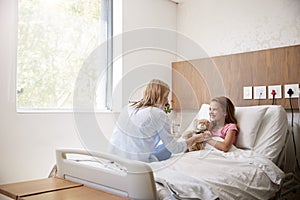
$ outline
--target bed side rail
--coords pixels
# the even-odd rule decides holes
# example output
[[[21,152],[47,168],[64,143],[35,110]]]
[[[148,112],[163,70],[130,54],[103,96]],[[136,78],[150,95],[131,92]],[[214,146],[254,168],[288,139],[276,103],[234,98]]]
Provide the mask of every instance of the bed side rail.
[[[142,200],[151,199],[157,199],[156,194],[156,189],[152,169],[148,164],[143,162],[125,159],[114,155],[102,152],[94,152],[78,149],[56,149],[57,175],[58,177],[81,183],[87,186],[102,190],[132,199]]]

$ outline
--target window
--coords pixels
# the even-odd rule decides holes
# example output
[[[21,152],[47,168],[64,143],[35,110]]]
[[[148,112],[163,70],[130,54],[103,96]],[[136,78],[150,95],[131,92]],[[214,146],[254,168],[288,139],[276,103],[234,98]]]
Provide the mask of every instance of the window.
[[[94,79],[92,81],[97,82],[97,87],[88,97],[93,103],[96,109],[111,109],[112,67],[108,67],[111,57],[111,44],[108,42],[112,35],[112,11],[111,0],[19,0],[18,33],[17,78],[17,111],[23,111],[46,110],[71,110],[73,107],[73,97],[76,85],[79,75],[91,56],[97,53],[97,47],[105,45],[105,53],[99,54],[104,65],[98,67],[105,68],[105,77],[99,81],[93,74]]]

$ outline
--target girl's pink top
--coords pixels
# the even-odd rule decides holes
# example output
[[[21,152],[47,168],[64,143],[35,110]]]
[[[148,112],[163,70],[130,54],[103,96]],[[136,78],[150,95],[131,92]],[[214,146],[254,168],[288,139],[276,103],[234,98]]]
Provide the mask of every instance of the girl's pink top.
[[[237,139],[237,137],[239,132],[236,124],[232,123],[228,123],[230,124],[225,124],[224,127],[223,127],[219,129],[212,129],[211,132],[213,137],[220,137],[224,139],[227,134],[227,132],[231,130],[235,130],[236,131],[235,138],[233,143],[235,146]]]

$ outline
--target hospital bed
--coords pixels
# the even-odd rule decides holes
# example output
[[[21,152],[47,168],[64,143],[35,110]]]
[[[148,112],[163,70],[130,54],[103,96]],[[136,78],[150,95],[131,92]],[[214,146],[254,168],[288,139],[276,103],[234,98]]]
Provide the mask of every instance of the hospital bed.
[[[134,199],[232,199],[269,199],[274,198],[280,189],[285,175],[283,171],[285,160],[285,150],[287,139],[287,129],[288,125],[286,111],[280,106],[273,105],[262,106],[236,107],[236,115],[240,128],[240,132],[236,146],[233,146],[229,152],[222,152],[207,144],[203,150],[176,155],[165,161],[149,163],[129,160],[105,153],[101,152],[91,152],[84,150],[63,149],[57,150],[57,176],[62,178],[81,183],[87,186],[106,191]],[[203,104],[195,118],[209,118],[208,114],[209,104]]]
[[[56,176],[70,181],[83,184],[83,185],[110,193],[116,194],[123,197],[127,197],[131,199],[143,200],[152,199],[157,199],[156,194],[156,189],[152,169],[146,163],[126,159],[102,152],[94,152],[77,149],[56,149],[57,169]]]

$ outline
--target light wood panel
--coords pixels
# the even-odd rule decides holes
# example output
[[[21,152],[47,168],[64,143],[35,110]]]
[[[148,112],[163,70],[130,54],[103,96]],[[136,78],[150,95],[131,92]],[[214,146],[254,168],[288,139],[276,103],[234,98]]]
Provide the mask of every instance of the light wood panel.
[[[23,196],[29,196],[31,195],[60,190],[78,187],[82,187],[82,184],[72,182],[64,179],[56,178],[45,178],[47,179],[43,179],[28,181],[14,183],[2,185],[0,185],[0,193],[17,200],[18,199]]]
[[[173,99],[175,100],[174,109],[198,109],[202,103],[209,103],[210,99],[216,96],[224,95],[229,97],[234,103],[237,106],[272,104],[272,99],[248,100],[243,100],[243,86],[257,86],[282,85],[282,93],[285,93],[284,88],[284,84],[289,84],[300,83],[300,45],[292,46],[251,52],[236,54],[186,61],[176,62],[172,63],[173,72],[172,77]],[[290,109],[289,99],[282,98],[274,100],[276,105],[281,105],[285,108]],[[298,108],[298,99],[296,98],[291,100],[294,108]]]

